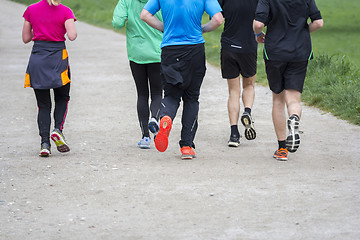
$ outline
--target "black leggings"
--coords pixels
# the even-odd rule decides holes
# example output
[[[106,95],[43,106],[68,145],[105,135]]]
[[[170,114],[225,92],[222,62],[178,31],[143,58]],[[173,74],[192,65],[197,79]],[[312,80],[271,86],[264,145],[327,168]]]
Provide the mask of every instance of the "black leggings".
[[[51,103],[50,89],[34,89],[38,107],[38,114],[37,123],[38,121],[39,134],[41,137],[41,142],[50,142],[50,135],[51,115],[52,101]],[[62,131],[65,120],[68,108],[68,102],[70,98],[69,94],[70,88],[70,82],[64,86],[57,88],[53,88],[55,104],[54,115],[54,121],[55,119],[54,127]]]
[[[151,112],[151,116],[158,120],[159,116],[159,112],[162,96],[162,90],[160,72],[160,63],[138,64],[130,60],[130,66],[135,83],[137,91],[137,110],[140,126],[142,133],[142,137],[149,137],[149,133],[148,124],[150,112]],[[151,98],[150,109],[149,108],[149,93]],[[150,85],[150,91],[148,90]]]

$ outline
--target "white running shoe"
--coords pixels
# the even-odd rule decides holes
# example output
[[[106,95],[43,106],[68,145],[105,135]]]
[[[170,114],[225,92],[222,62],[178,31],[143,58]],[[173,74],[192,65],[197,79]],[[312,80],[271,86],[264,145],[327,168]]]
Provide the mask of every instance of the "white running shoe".
[[[286,146],[289,152],[294,153],[292,152],[296,152],[299,147],[300,143],[299,126],[299,119],[296,115],[291,115],[287,121],[288,133],[288,135],[286,141]]]
[[[139,148],[144,149],[149,149],[150,147],[151,139],[148,137],[144,137],[137,143],[139,144],[137,144]]]

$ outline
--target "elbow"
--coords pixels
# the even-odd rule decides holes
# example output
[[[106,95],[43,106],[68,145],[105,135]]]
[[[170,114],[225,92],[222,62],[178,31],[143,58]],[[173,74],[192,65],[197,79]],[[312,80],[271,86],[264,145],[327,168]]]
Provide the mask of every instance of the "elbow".
[[[217,27],[221,26],[223,24],[224,20],[223,16],[221,12],[218,13],[213,16],[213,19]]]
[[[68,38],[70,41],[74,41],[77,37],[77,33],[76,32],[74,33],[68,34]]]
[[[143,9],[140,15],[140,19],[145,22],[146,22],[148,18],[150,13],[145,9]]]
[[[218,26],[221,26],[222,25],[224,21],[222,17],[221,19],[220,19],[216,21]]]
[[[140,15],[140,19],[143,21],[145,21],[145,13],[144,15],[143,10]]]
[[[113,18],[112,24],[114,28],[119,29],[124,27],[125,25],[126,20],[127,22],[127,17],[123,17],[115,16]]]
[[[316,21],[316,23],[317,29],[318,29],[322,28],[324,23],[323,20],[324,19],[320,19]]]
[[[22,36],[22,40],[24,44],[25,44],[29,43],[32,39],[32,37],[28,36]]]
[[[263,23],[256,20],[254,20],[253,24],[253,28],[254,32],[262,31],[265,25]]]
[[[309,27],[310,33],[314,32],[323,27],[323,19],[318,19],[320,20],[316,20],[310,23]]]
[[[114,28],[119,29],[125,26],[125,24],[121,24],[115,21],[113,21],[112,24]]]

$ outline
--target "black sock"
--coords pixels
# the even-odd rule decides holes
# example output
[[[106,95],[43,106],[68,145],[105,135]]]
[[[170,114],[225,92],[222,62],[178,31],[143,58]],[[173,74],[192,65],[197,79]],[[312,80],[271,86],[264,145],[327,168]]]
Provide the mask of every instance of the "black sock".
[[[234,135],[239,136],[240,135],[238,130],[238,126],[236,125],[231,125],[231,135]]]
[[[246,107],[244,110],[245,112],[249,113],[250,116],[251,114],[251,108]]]
[[[284,140],[282,141],[278,141],[278,147],[279,145],[278,149],[283,148],[285,149],[286,147],[286,141]]]

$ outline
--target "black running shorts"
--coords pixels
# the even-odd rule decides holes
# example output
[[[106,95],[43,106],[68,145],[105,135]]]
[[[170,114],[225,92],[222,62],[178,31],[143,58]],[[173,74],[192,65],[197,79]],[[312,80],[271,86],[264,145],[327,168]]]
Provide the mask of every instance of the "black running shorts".
[[[272,91],[277,94],[281,93],[285,89],[292,89],[302,92],[306,74],[307,70],[308,61],[298,62],[283,62],[279,61],[265,60],[266,70],[269,86]]]
[[[221,65],[222,77],[225,79],[231,79],[236,78],[241,74],[243,78],[248,78],[253,76],[256,74],[257,64],[257,53],[239,53],[233,52],[223,49],[221,49]]]

